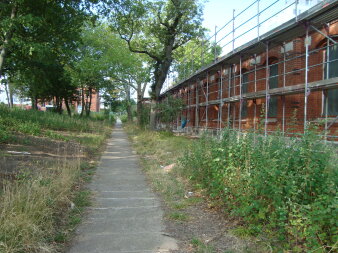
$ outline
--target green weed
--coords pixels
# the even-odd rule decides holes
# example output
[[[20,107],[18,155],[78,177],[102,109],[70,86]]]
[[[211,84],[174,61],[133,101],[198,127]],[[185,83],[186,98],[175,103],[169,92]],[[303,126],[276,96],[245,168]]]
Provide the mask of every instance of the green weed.
[[[187,221],[189,220],[189,216],[183,213],[179,212],[173,212],[169,214],[168,217],[169,219],[179,221]]]
[[[213,247],[202,242],[202,241],[197,238],[193,238],[191,241],[191,243],[195,248],[195,253],[215,253],[215,251]]]
[[[338,214],[337,203],[337,155],[330,147],[325,145],[310,131],[306,132],[300,139],[286,139],[277,135],[267,137],[251,134],[239,135],[232,131],[224,131],[221,140],[205,138],[201,139],[188,148],[185,155],[181,160],[182,167],[181,174],[188,178],[200,188],[207,189],[209,196],[223,202],[231,214],[242,218],[249,228],[241,231],[253,235],[267,232],[272,234],[282,242],[287,242],[291,250],[299,245],[308,250],[323,247],[329,248],[337,242],[337,222],[335,218]]]

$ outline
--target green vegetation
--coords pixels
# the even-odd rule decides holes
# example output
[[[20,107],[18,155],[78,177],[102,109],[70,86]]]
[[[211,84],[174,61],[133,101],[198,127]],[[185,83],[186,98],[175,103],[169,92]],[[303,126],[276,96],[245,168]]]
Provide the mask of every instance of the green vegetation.
[[[79,167],[76,163],[71,166],[67,165],[54,168],[54,174],[44,173],[33,178],[29,177],[24,178],[16,182],[6,184],[3,192],[0,196],[0,206],[1,210],[0,215],[0,252],[40,252],[44,249],[51,249],[50,241],[56,231],[56,216],[66,207],[70,205],[69,198],[72,194],[74,183],[77,179],[79,171]]]
[[[215,251],[212,246],[207,245],[197,238],[193,238],[191,241],[191,243],[194,247],[195,249],[195,253],[215,253]]]
[[[25,110],[14,108],[9,108],[5,106],[0,106],[0,143],[3,143],[15,141],[15,133],[20,133],[28,135],[41,136],[45,136],[57,140],[65,140],[63,141],[75,140],[88,147],[94,149],[101,145],[104,140],[105,140],[109,124],[104,115],[100,114],[93,114],[93,117],[88,118],[74,117],[70,118],[65,115],[61,115],[50,112],[44,112],[32,110]]]
[[[132,140],[134,144],[134,147],[141,156],[141,165],[149,177],[154,189],[162,194],[167,205],[177,210],[190,204],[195,204],[192,200],[183,198],[185,191],[183,182],[177,177],[176,170],[168,172],[164,171],[164,166],[176,163],[178,158],[183,154],[185,148],[191,141],[183,137],[177,137],[167,132],[156,132],[145,130],[141,130],[132,125],[127,125],[125,129]]]
[[[286,139],[280,136],[270,136],[266,138],[252,134],[239,135],[235,132],[225,130],[220,140],[205,137],[190,146],[181,161],[183,168],[182,175],[189,179],[199,188],[206,189],[210,197],[215,199],[235,216],[240,217],[245,221],[245,226],[235,230],[242,235],[269,235],[274,239],[278,238],[278,243],[273,244],[275,250],[290,249],[294,252],[301,252],[312,250],[318,252],[333,251],[337,245],[337,222],[336,218],[338,214],[337,203],[337,156],[335,152],[325,145],[310,131],[299,139]]]
[[[187,221],[189,220],[189,216],[186,214],[179,212],[176,211],[171,213],[168,216],[168,218],[173,220],[180,221]]]
[[[49,158],[45,166],[44,156],[34,158],[31,163],[26,163],[24,169],[17,168],[14,178],[7,180],[0,178],[0,185],[2,189],[0,193],[0,252],[9,253],[32,252],[51,252],[60,251],[63,243],[68,241],[76,225],[80,222],[84,208],[90,204],[90,192],[82,189],[83,183],[89,181],[94,172],[96,165],[96,157],[111,131],[111,124],[103,114],[85,118],[75,117],[71,118],[67,116],[54,113],[36,111],[32,110],[28,111],[0,106],[0,143],[4,148],[8,144],[19,144],[17,151],[30,151],[39,148],[39,152],[52,152],[56,158]],[[70,158],[63,157],[63,153],[59,154],[58,145],[65,145],[66,142]],[[44,146],[39,145],[33,140],[44,140],[43,145],[47,145],[48,151],[43,150]],[[16,159],[5,152],[0,152],[0,154],[9,158]],[[26,142],[21,139],[29,137]],[[39,161],[42,165],[37,168]]]

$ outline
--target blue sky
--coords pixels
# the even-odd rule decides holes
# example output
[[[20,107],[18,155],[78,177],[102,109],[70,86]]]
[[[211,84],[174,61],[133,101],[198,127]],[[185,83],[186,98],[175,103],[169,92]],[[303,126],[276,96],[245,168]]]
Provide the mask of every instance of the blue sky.
[[[235,19],[235,26],[238,26],[257,14],[258,10],[257,4],[255,0],[207,0],[205,4],[203,25],[212,32],[209,34],[214,34],[215,25],[220,28],[232,19],[234,9],[236,15],[240,14],[245,8],[250,7]],[[260,35],[274,28],[290,19],[295,17],[295,0],[280,0],[276,2],[275,0],[260,0],[259,8],[261,12],[260,21],[268,20],[261,25],[260,30]],[[255,17],[236,30],[235,37],[240,35],[252,28],[254,29],[251,31],[235,40],[235,48],[257,37],[258,33],[257,28],[253,28],[257,25],[257,17]],[[299,14],[322,0],[300,0],[297,8]],[[224,46],[223,51],[223,55],[231,50],[231,43],[226,45],[232,38],[232,34],[219,43],[220,46]],[[232,31],[232,21],[230,24],[217,34],[217,41]]]

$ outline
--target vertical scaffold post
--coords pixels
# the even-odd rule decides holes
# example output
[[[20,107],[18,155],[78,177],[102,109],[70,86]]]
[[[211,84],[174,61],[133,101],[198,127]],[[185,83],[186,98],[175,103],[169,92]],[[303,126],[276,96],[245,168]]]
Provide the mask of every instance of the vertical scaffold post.
[[[325,109],[324,107],[325,113],[325,132],[324,130],[325,143],[327,142],[328,128],[328,98],[327,94],[328,90],[323,90],[324,100],[324,105]]]
[[[186,67],[187,63],[186,58],[184,58],[183,65],[183,78],[186,79],[187,78],[186,71]]]
[[[298,8],[299,0],[295,0],[295,16],[297,22],[298,20]]]
[[[230,64],[228,71],[228,98],[230,98],[231,94],[230,95],[231,91],[231,80],[232,68]],[[230,105],[231,105],[229,101],[227,104],[228,111],[227,114],[227,127],[229,130],[230,126]]]
[[[217,49],[216,45],[217,41],[217,27],[215,24],[215,28],[214,43],[214,62],[216,62],[217,54]]]
[[[327,90],[323,90],[324,101],[325,119],[325,129],[324,133],[325,137],[325,142],[327,142],[328,128],[328,92]],[[330,41],[329,37],[327,37],[326,54],[326,71],[325,76],[326,74],[326,79],[328,79],[330,75],[329,71],[330,55]]]
[[[233,9],[233,13],[232,26],[233,30],[232,28],[232,51],[234,54],[235,44],[235,9]]]
[[[196,103],[195,108],[195,129],[196,127],[198,131],[199,125],[199,81],[197,78],[196,83],[195,102]]]
[[[241,128],[242,112],[242,106],[243,102],[242,95],[242,55],[240,55],[240,59],[239,74],[239,93],[240,97],[239,114],[239,132],[241,132]]]
[[[260,39],[260,0],[257,0],[257,38],[259,42]]]
[[[202,38],[201,43],[201,61],[203,67],[204,65],[204,38]]]
[[[256,94],[257,90],[257,56],[258,55],[254,54],[254,60],[255,58],[254,65],[254,91]],[[256,132],[256,113],[257,107],[256,109],[257,104],[256,106],[257,103],[255,101],[254,106],[254,123],[253,121],[254,127],[254,132]]]
[[[305,48],[306,52],[305,53],[305,82],[304,101],[304,132],[306,131],[307,125],[307,113],[308,97],[309,93],[308,84],[308,67],[309,49],[310,40],[309,35],[309,26],[307,23],[306,27],[306,31]]]
[[[223,101],[223,68],[221,65],[220,74],[220,88],[219,93],[220,91],[219,107],[219,131],[221,131],[222,127],[223,115],[222,110],[223,104],[222,99]]]
[[[269,42],[266,42],[266,79],[265,96],[265,114],[264,131],[264,135],[266,138],[267,134],[268,116],[269,104],[269,68]]]
[[[208,109],[209,99],[208,101],[209,93],[209,72],[207,72],[207,85],[206,89],[207,87],[206,96],[206,107],[205,105],[206,114],[205,112],[206,118],[206,129],[208,129]]]
[[[283,87],[285,87],[286,83],[286,54],[285,41],[283,44]],[[284,136],[285,132],[285,95],[283,95],[282,98],[282,133]]]
[[[188,86],[188,91],[187,89],[188,95],[188,104],[187,109],[188,107],[187,118],[187,131],[189,132],[190,114],[190,83]]]

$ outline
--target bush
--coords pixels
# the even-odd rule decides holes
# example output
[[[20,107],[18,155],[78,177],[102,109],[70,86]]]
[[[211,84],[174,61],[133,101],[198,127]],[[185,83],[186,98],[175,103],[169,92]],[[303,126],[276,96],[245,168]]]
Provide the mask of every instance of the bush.
[[[121,122],[125,124],[126,123],[128,122],[128,115],[124,114],[125,115],[121,115],[120,118]]]
[[[337,242],[337,222],[335,218],[338,217],[337,204],[337,155],[325,145],[310,131],[303,135],[301,139],[288,139],[278,136],[270,136],[266,138],[252,134],[238,135],[238,133],[226,130],[220,140],[204,138],[194,144],[181,161],[185,169],[184,174],[201,187],[207,189],[210,196],[221,200],[233,215],[242,217],[248,226],[250,233],[255,234],[265,231],[277,235],[281,242],[288,242],[284,247],[302,251],[322,247],[328,249]]]

